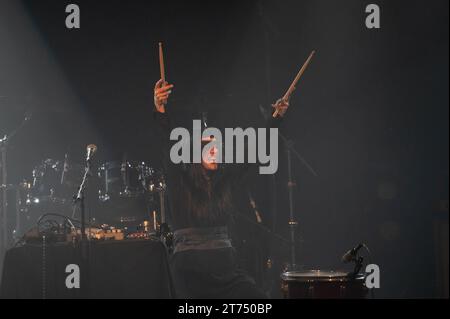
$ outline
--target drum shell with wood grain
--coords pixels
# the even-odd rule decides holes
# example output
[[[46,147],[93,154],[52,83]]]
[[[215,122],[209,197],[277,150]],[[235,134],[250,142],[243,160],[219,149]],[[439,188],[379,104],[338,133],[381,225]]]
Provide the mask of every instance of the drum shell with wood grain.
[[[283,297],[287,299],[360,299],[366,297],[368,290],[365,286],[365,275],[359,274],[352,278],[346,274],[348,273],[331,271],[312,270],[310,271],[297,271],[285,272],[281,275],[282,285],[281,285]]]

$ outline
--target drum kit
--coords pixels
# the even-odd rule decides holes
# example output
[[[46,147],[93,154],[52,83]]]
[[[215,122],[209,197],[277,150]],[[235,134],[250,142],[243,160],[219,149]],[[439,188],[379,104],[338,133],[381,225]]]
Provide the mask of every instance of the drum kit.
[[[89,191],[86,195],[88,209],[91,213],[87,221],[90,224],[109,226],[126,231],[133,232],[144,231],[148,233],[158,232],[161,222],[161,209],[165,205],[160,202],[165,200],[165,183],[164,176],[161,171],[141,161],[132,161],[124,160],[106,162],[99,165],[97,169],[92,169],[89,179]],[[65,160],[45,159],[33,168],[31,180],[25,180],[16,187],[16,228],[13,235],[17,240],[28,230],[35,226],[40,217],[47,214],[55,214],[75,219],[80,217],[74,202],[74,195],[81,183],[85,169],[83,165],[76,163],[71,163],[66,155]]]
[[[89,211],[95,212],[92,217],[88,212],[87,225],[102,225],[100,229],[96,227],[89,239],[147,238],[152,235],[169,234],[165,220],[165,181],[163,172],[141,161],[130,161],[126,159],[102,163],[97,169],[86,169],[87,166],[69,162],[67,155],[64,160],[46,159],[36,165],[32,172],[32,180],[25,180],[18,185],[6,185],[6,151],[9,141],[29,120],[31,116],[26,116],[20,127],[0,140],[1,151],[2,181],[0,188],[3,194],[0,218],[3,222],[0,239],[1,247],[6,244],[6,190],[16,189],[16,228],[13,235],[16,240],[23,237],[26,231],[36,226],[41,220],[42,216],[54,214],[61,216],[66,216],[71,225],[79,216],[76,203],[80,199],[87,172],[91,172],[89,179],[89,192],[82,194],[81,225],[85,224],[84,213],[85,196]],[[290,215],[289,221],[291,256],[290,266],[281,275],[281,289],[284,298],[294,299],[339,298],[364,298],[369,290],[365,286],[365,274],[360,273],[362,258],[356,258],[357,249],[353,251],[351,260],[356,262],[355,272],[351,273],[317,270],[299,271],[296,264],[296,239],[295,231],[297,224],[294,217],[293,206],[293,188],[295,184],[292,179],[291,164],[291,151],[314,176],[318,175],[295,149],[291,143],[280,132],[279,136],[283,139],[288,155],[288,183]],[[288,101],[296,86],[315,53],[313,50],[286,93],[280,101]],[[161,79],[165,82],[164,60],[161,42],[159,48]],[[286,111],[276,108],[275,116]],[[85,232],[82,225],[80,233],[82,239]],[[105,224],[112,227],[105,233]]]
[[[37,164],[31,172],[31,179],[23,181],[17,185],[0,184],[2,190],[16,190],[16,226],[12,237],[18,241],[37,228],[39,237],[39,224],[44,215],[56,215],[66,217],[65,222],[69,221],[71,225],[69,232],[56,232],[63,241],[73,240],[73,229],[77,236],[85,233],[82,227],[80,231],[75,229],[72,222],[83,219],[77,210],[76,197],[87,171],[90,171],[89,186],[83,196],[86,201],[89,213],[86,219],[89,240],[110,240],[162,238],[169,249],[171,245],[170,232],[166,230],[165,218],[166,184],[163,172],[143,161],[131,161],[125,158],[120,161],[109,161],[86,170],[87,166],[71,162],[66,154],[64,159],[46,159]],[[353,273],[318,270],[304,271],[291,266],[281,273],[281,291],[284,298],[293,299],[318,299],[365,298],[368,293],[365,283],[365,274],[359,272],[362,264],[362,258],[357,256],[357,251],[365,245],[361,244],[344,255],[343,260],[347,262],[353,261],[357,264]],[[295,266],[295,254],[291,264]]]
[[[164,211],[165,191],[166,187],[164,177],[161,171],[141,161],[133,161],[124,160],[101,163],[89,179],[90,197],[89,202],[95,212],[95,217],[88,220],[113,226],[113,231],[109,232],[96,228],[92,230],[90,239],[97,240],[111,239],[116,240],[150,238],[143,235],[156,235],[160,228]],[[83,173],[85,168],[81,165],[70,162],[67,157],[63,160],[47,159],[39,163],[32,171],[32,180],[24,181],[14,188],[17,190],[17,222],[15,234],[20,237],[29,229],[33,228],[44,214],[54,214],[63,215],[69,218],[79,217],[73,208],[75,207],[73,197],[82,181]],[[358,267],[352,275],[344,272],[317,270],[302,271],[296,270],[287,270],[281,273],[281,288],[282,296],[287,299],[318,299],[365,298],[368,293],[365,283],[365,274],[359,272]],[[346,254],[344,259],[363,261],[355,256],[361,245]]]

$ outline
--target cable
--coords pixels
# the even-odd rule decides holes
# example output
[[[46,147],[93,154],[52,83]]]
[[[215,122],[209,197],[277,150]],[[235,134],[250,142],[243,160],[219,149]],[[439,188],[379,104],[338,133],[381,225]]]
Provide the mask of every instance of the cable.
[[[68,224],[72,231],[76,232],[80,227],[74,226],[81,224],[81,221],[75,219],[61,214],[55,213],[48,213],[41,215],[38,219],[36,223],[37,231],[40,233],[44,231],[56,231],[60,229],[63,225],[62,225],[53,219],[44,219],[51,216],[61,218],[65,221],[63,222]],[[25,240],[28,233],[34,227],[27,230],[27,232],[18,239],[12,247],[16,247],[25,243]],[[92,223],[88,223],[89,226],[95,228],[103,229],[103,227]]]

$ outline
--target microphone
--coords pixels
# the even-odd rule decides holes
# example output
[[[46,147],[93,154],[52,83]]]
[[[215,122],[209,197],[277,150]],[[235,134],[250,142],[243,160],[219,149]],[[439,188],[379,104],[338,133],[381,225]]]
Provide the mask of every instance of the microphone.
[[[92,161],[93,156],[97,150],[97,146],[94,144],[89,144],[86,149],[87,149],[86,162],[90,163],[91,159]]]
[[[343,263],[348,263],[354,260],[358,251],[365,245],[361,243],[357,245],[358,246],[348,251],[343,255],[341,259]]]

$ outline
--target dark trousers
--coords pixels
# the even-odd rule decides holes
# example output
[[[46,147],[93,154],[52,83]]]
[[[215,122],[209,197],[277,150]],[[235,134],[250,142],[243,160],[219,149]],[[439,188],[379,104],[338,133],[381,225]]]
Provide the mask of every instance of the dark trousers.
[[[190,299],[264,299],[268,297],[258,288],[253,280],[243,271],[237,268],[236,253],[234,248],[221,248],[219,249],[197,250],[189,250],[175,253],[172,257],[171,262],[171,269],[177,298]]]

